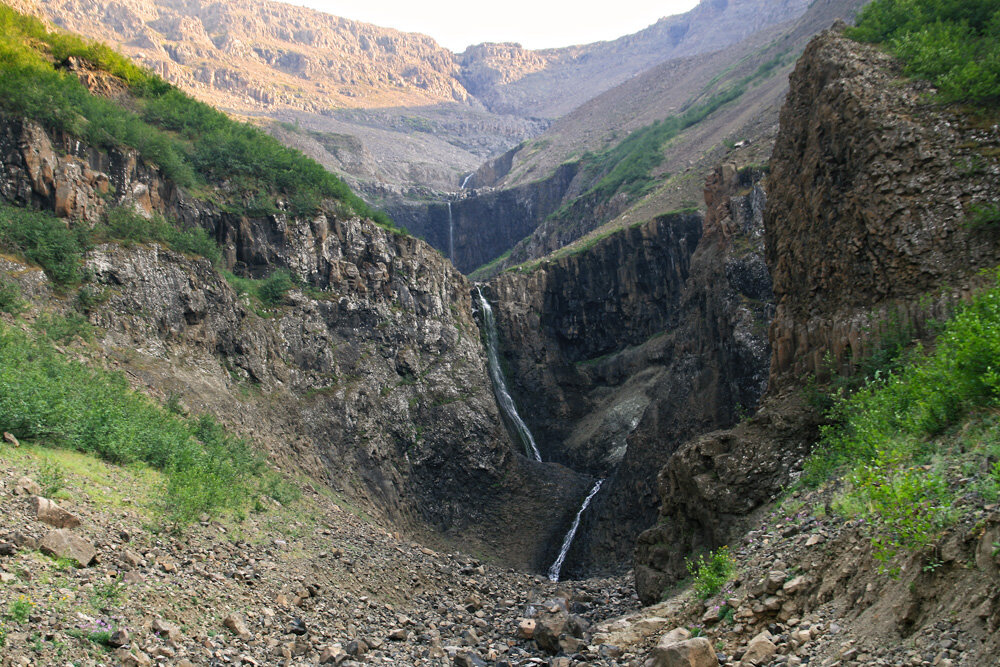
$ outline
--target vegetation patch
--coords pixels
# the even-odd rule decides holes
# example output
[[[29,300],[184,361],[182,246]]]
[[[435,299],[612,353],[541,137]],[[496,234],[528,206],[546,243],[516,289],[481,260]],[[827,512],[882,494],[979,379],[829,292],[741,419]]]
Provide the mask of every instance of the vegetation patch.
[[[806,464],[804,481],[813,486],[843,475],[849,487],[835,505],[842,512],[864,516],[871,527],[876,554],[893,571],[892,561],[900,551],[921,551],[935,542],[945,528],[961,518],[963,509],[995,501],[1000,493],[1000,474],[989,464],[1000,455],[1000,422],[996,411],[1000,401],[1000,282],[974,298],[945,325],[931,354],[896,355],[851,391],[841,387],[833,395],[828,413],[833,423],[824,428],[820,445]]]
[[[693,559],[687,560],[686,564],[688,571],[693,578],[693,587],[696,595],[702,599],[708,599],[720,591],[726,583],[732,580],[736,573],[735,562],[727,546],[723,546],[716,550],[711,551],[707,554],[702,554]]]
[[[9,431],[21,439],[52,447],[58,447],[91,453],[115,464],[143,463],[164,472],[166,478],[160,506],[165,519],[178,526],[191,522],[201,514],[241,507],[253,494],[265,492],[274,481],[262,458],[251,451],[249,444],[229,433],[209,416],[188,418],[174,414],[142,395],[132,391],[123,375],[95,369],[65,358],[47,338],[34,336],[13,326],[0,323],[0,356],[5,360],[0,370],[0,431]],[[53,472],[52,483],[59,483]]]
[[[286,147],[257,128],[233,121],[224,114],[192,98],[149,71],[140,68],[106,46],[63,33],[49,31],[42,22],[0,4],[0,110],[38,121],[47,127],[68,132],[102,148],[132,147],[177,184],[208,197],[208,183],[228,183],[223,207],[239,213],[258,214],[284,209],[301,216],[314,213],[325,198],[338,201],[349,211],[368,218],[389,229],[396,229],[385,213],[373,210],[350,190],[345,183],[300,152]],[[70,58],[115,80],[130,96],[127,106],[108,97],[92,95],[69,67]]]
[[[944,102],[962,102],[985,106],[1000,101],[1000,5],[994,0],[874,0],[859,13],[857,26],[848,31],[848,36],[860,41],[883,44],[905,62],[907,74],[931,81],[939,89],[938,98]]]

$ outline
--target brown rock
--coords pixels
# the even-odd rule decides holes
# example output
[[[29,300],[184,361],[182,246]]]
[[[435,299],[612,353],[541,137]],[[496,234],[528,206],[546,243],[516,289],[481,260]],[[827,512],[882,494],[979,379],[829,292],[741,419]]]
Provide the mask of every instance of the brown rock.
[[[13,491],[15,495],[37,495],[41,493],[41,487],[35,482],[28,477],[23,476],[15,483]]]
[[[521,619],[518,624],[517,636],[521,639],[533,639],[536,627],[536,621],[533,619]]]
[[[87,567],[93,562],[96,556],[96,550],[90,542],[83,538],[76,535],[65,529],[58,529],[49,532],[42,540],[39,547],[42,552],[60,558],[65,558],[73,560],[81,567]]]
[[[244,640],[250,639],[251,635],[244,619],[240,614],[228,614],[223,621],[223,625]]]
[[[20,445],[19,441],[14,435],[10,433],[5,431],[3,434],[3,440],[8,443],[15,447],[19,447]]]
[[[54,502],[41,496],[35,495],[30,500],[32,506],[39,520],[56,528],[73,528],[78,527],[81,523],[80,519],[73,514],[60,507]]]
[[[113,648],[120,648],[128,644],[130,639],[128,631],[124,628],[120,628],[111,634],[108,641],[109,646]]]
[[[347,659],[347,655],[340,644],[332,644],[324,647],[320,653],[320,664],[339,664]]]
[[[769,632],[764,631],[754,637],[749,643],[739,664],[742,667],[755,667],[766,663],[771,657],[775,655],[777,648],[772,640],[773,638]]]
[[[182,640],[182,634],[178,626],[159,618],[154,620],[151,627],[154,633],[166,638],[174,644]]]
[[[717,667],[719,663],[710,641],[702,636],[666,645],[658,645],[651,654],[652,663],[651,667]]]

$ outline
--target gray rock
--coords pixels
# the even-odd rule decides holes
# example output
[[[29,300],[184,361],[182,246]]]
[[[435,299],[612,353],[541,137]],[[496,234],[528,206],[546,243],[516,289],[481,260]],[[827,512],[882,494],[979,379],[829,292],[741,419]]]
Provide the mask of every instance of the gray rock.
[[[40,496],[36,495],[31,497],[30,502],[35,512],[36,516],[39,520],[56,528],[73,528],[78,527],[81,523],[80,519],[73,514],[60,507],[55,502]]]

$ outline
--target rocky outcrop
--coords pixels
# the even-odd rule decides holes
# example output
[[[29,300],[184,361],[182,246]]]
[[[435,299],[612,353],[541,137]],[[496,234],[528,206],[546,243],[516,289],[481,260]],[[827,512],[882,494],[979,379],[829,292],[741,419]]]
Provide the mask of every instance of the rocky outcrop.
[[[999,169],[988,156],[999,141],[995,131],[978,129],[967,119],[953,116],[926,104],[927,85],[901,81],[898,66],[886,55],[829,31],[810,44],[791,78],[791,89],[781,115],[781,128],[771,164],[774,189],[767,215],[768,259],[779,300],[772,335],[774,350],[772,377],[776,386],[799,380],[805,373],[822,373],[828,352],[839,369],[870,353],[877,341],[880,322],[896,312],[904,323],[920,324],[946,310],[946,304],[975,287],[977,271],[997,264],[996,230],[970,225],[976,205],[995,204]]]
[[[713,174],[705,190],[710,212],[703,223],[697,214],[667,216],[606,238],[583,252],[551,262],[528,274],[504,273],[489,284],[498,303],[498,321],[515,394],[527,408],[524,416],[535,432],[544,457],[609,478],[585,515],[564,570],[568,575],[627,568],[634,538],[655,519],[658,500],[655,475],[679,443],[692,436],[734,423],[740,411],[755,406],[766,385],[768,353],[766,329],[770,316],[770,283],[762,257],[764,194],[759,173],[728,166]]]
[[[577,163],[562,165],[550,178],[514,188],[501,190],[481,189],[452,201],[444,201],[417,205],[402,203],[396,206],[390,205],[387,210],[396,222],[427,241],[447,255],[453,246],[454,252],[453,262],[460,271],[467,273],[494,259],[529,234],[550,214],[558,208],[577,171]]]
[[[420,240],[381,229],[371,222],[327,212],[306,220],[278,214],[252,219],[222,212],[186,196],[131,153],[108,155],[61,137],[51,138],[31,123],[4,122],[3,194],[16,203],[53,208],[54,192],[64,186],[76,194],[64,210],[73,224],[88,224],[114,200],[205,226],[221,243],[228,266],[244,274],[259,275],[284,266],[310,288],[293,290],[278,308],[259,316],[206,260],[193,259],[155,245],[102,245],[87,253],[88,289],[105,301],[88,312],[106,354],[142,388],[160,397],[176,396],[189,410],[210,412],[268,449],[277,460],[309,472],[386,522],[435,541],[458,540],[521,568],[540,569],[548,564],[548,543],[556,541],[590,480],[553,464],[539,465],[514,454],[492,396],[467,281],[438,253]],[[96,183],[114,184],[107,199],[99,195]],[[36,272],[11,271],[18,279],[37,280]]]
[[[888,320],[911,326],[918,332],[930,318],[941,317],[984,280],[977,271],[998,264],[995,227],[970,225],[973,207],[993,202],[1000,175],[994,156],[1000,139],[995,129],[985,130],[926,102],[927,85],[902,80],[893,60],[877,50],[847,40],[834,30],[821,35],[808,46],[794,73],[771,166],[765,224],[768,265],[772,273],[777,309],[770,331],[772,349],[769,396],[758,415],[731,431],[719,431],[682,445],[660,474],[660,524],[641,535],[636,555],[636,586],[643,601],[657,601],[665,586],[684,576],[683,557],[692,551],[727,544],[751,511],[774,497],[788,483],[817,438],[819,418],[799,394],[805,375],[851,371],[851,363],[875,350]]]

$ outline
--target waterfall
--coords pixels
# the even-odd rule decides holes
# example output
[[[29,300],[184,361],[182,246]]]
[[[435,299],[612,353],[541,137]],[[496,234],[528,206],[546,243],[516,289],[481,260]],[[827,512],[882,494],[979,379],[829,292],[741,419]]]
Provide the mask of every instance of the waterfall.
[[[531,432],[519,415],[513,400],[509,393],[500,364],[498,351],[499,341],[495,317],[489,303],[478,286],[477,292],[482,312],[483,323],[486,330],[488,361],[489,370],[495,394],[500,408],[513,424],[526,450],[526,454],[538,461],[542,459]]]
[[[465,189],[468,182],[472,177],[474,174],[474,172],[472,172],[466,176],[462,182],[460,189]]]
[[[454,264],[454,230],[452,210],[452,205],[451,201],[447,201],[448,219],[449,243],[449,258]]]
[[[560,552],[557,558],[550,568],[548,574],[548,578],[553,582],[558,582],[559,578],[560,572],[579,526],[582,515],[589,505],[592,499],[598,492],[604,480],[602,479],[597,481],[584,500],[570,528],[563,541]]]

